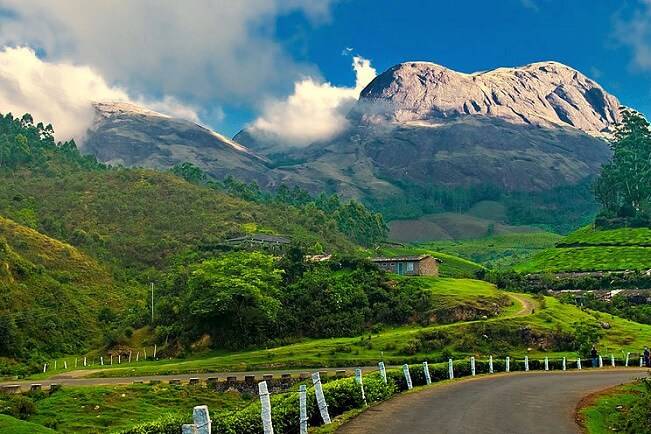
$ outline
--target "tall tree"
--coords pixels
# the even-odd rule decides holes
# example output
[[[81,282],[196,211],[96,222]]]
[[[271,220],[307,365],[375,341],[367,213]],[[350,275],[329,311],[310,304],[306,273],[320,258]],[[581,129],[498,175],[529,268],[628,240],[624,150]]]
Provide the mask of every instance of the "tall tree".
[[[617,127],[611,147],[613,151],[613,156],[611,162],[603,166],[600,177],[595,184],[594,191],[597,199],[605,209],[622,217],[634,216],[641,212],[651,198],[651,127],[649,123],[640,113],[627,109],[622,111],[623,122]]]

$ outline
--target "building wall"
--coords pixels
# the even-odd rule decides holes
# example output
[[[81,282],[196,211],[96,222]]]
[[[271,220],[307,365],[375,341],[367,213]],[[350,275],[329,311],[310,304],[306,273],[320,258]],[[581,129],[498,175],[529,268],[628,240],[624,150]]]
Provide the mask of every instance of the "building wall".
[[[405,261],[381,262],[375,263],[381,268],[389,272],[398,274],[407,275],[439,276],[439,263],[433,258],[426,258],[420,261]],[[413,271],[408,271],[407,262],[411,262],[415,265]],[[399,264],[402,264],[402,273],[399,273]]]
[[[439,276],[439,263],[435,259],[431,257],[427,257],[417,263],[417,274],[425,276]]]

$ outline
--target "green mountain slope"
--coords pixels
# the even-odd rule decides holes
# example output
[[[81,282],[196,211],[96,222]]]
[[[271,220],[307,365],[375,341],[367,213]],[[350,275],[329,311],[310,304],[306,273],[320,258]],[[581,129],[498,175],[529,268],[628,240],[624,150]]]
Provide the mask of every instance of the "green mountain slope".
[[[117,308],[123,305],[128,294],[114,290],[113,280],[108,272],[95,261],[75,248],[0,216],[0,335],[0,356],[33,356],[47,352],[72,352],[82,350],[98,333],[98,313],[104,307]]]

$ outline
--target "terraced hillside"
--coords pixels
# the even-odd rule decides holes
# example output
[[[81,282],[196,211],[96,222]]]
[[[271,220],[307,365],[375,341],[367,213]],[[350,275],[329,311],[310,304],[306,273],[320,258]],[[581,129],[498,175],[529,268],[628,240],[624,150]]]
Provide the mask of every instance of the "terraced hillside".
[[[651,228],[625,228],[610,230],[596,230],[590,227],[585,227],[569,235],[557,243],[555,247],[546,250],[536,255],[530,260],[515,266],[516,271],[528,273],[559,272],[624,271],[629,270],[641,271],[651,269]]]

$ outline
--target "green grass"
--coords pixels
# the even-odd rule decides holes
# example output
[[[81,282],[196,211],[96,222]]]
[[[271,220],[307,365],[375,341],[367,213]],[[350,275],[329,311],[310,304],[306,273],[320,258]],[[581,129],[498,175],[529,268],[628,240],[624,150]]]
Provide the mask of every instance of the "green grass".
[[[0,414],[0,432],[8,434],[44,434],[55,433],[55,431],[53,430],[37,424],[20,420],[6,415]]]
[[[643,228],[626,228],[610,230],[595,230],[590,227],[584,227],[569,235],[557,243],[556,247],[550,248],[537,254],[530,259],[514,266],[515,270],[523,273],[614,271],[636,270],[641,271],[651,269],[651,229]]]
[[[66,387],[55,393],[36,402],[37,412],[27,420],[40,425],[46,425],[63,432],[88,433],[101,433],[124,429],[139,423],[152,421],[169,414],[185,416],[190,420],[193,407],[200,404],[207,404],[216,418],[221,413],[233,411],[249,404],[254,398],[235,392],[219,393],[200,386],[172,386],[167,384],[149,385],[134,384],[126,386],[101,386],[70,388]]]
[[[630,384],[618,387],[601,396],[597,397],[596,401],[591,405],[582,409],[580,414],[583,418],[585,427],[589,434],[605,434],[613,432],[613,427],[617,425],[620,420],[621,416],[617,407],[628,408],[638,399],[638,394],[643,390],[643,386],[639,384]]]
[[[424,245],[409,245],[402,247],[384,247],[373,253],[380,256],[398,256],[413,255],[428,254],[440,259],[443,261],[440,267],[440,273],[441,277],[461,278],[474,278],[477,272],[485,268],[479,264],[463,258],[439,251],[434,250]]]
[[[524,261],[540,251],[554,246],[562,237],[554,233],[538,231],[540,232],[520,232],[475,239],[452,241],[435,241],[417,244],[416,248],[430,249],[465,258],[488,268],[507,268],[516,263]]]

